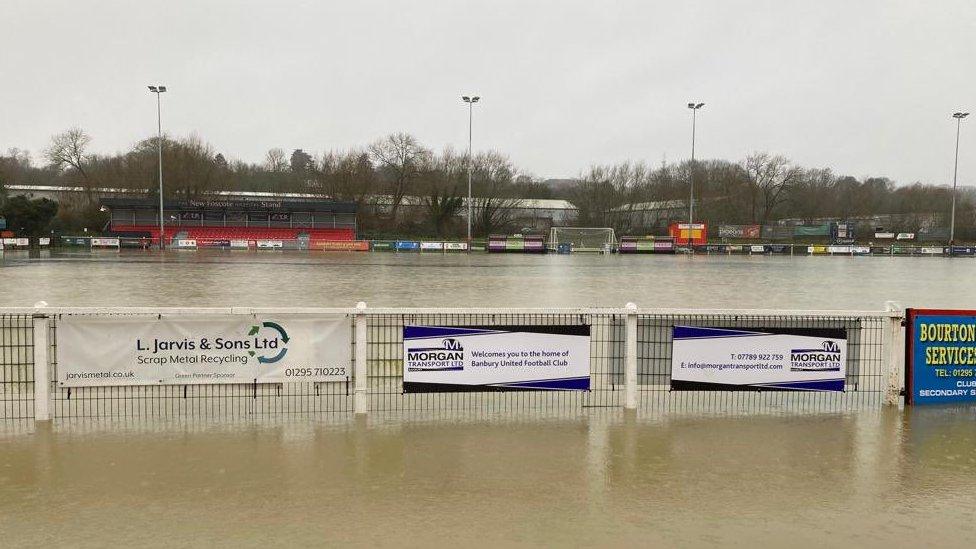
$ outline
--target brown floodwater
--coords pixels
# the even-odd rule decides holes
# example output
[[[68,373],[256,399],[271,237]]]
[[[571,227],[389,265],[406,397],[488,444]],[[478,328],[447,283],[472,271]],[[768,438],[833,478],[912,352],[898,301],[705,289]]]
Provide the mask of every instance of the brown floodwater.
[[[456,254],[421,254],[273,251],[174,250],[163,253],[134,250],[115,251],[35,253],[12,251],[0,253],[0,306],[31,306],[41,299],[54,306],[300,306],[349,307],[362,300],[373,306],[450,307],[473,306],[525,307],[622,306],[631,301],[642,307],[733,308],[883,309],[886,301],[898,301],[902,306],[976,308],[976,259],[923,257],[711,256]]]
[[[283,417],[273,420],[56,420],[52,426],[0,421],[0,546],[232,546],[315,545],[502,546],[553,545],[871,547],[976,547],[976,407],[905,410],[872,408],[853,413],[626,416],[614,409],[585,409],[567,417],[468,417],[442,413],[435,419],[372,416],[360,422],[340,413],[334,419]],[[888,299],[910,306],[976,308],[976,260],[931,258],[526,256],[188,252],[127,252],[8,252],[0,258],[0,306],[28,306],[42,299],[53,305],[142,306],[350,306],[361,299],[377,306],[620,306],[630,300],[646,307],[880,309]]]
[[[53,544],[79,546],[130,545],[149,546],[384,545],[436,546],[553,545],[872,547],[973,547],[976,540],[976,413],[972,408],[887,410],[845,415],[727,417],[673,417],[651,422],[602,412],[575,419],[416,421],[390,420],[216,424],[63,423],[31,433],[6,432],[0,440],[0,531],[5,547]]]

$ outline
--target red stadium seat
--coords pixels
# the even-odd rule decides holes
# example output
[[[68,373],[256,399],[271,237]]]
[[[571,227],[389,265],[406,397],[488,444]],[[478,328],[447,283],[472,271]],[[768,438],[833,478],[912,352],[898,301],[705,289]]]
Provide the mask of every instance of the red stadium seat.
[[[166,233],[169,238],[179,233],[185,233],[187,239],[204,240],[296,240],[301,235],[306,235],[312,240],[355,240],[355,230],[350,228],[268,228],[246,227],[166,227]],[[154,241],[158,239],[159,233],[158,227],[147,225],[113,225],[112,230],[117,233],[149,233]]]

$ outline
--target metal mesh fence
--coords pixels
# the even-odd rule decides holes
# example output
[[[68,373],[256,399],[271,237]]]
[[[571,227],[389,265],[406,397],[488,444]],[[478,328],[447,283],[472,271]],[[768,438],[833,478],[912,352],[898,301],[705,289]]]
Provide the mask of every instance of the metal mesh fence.
[[[578,412],[586,408],[623,406],[624,329],[623,316],[610,314],[476,314],[459,313],[455,314],[381,314],[368,316],[368,372],[371,412],[464,410],[488,415],[531,410],[547,412]],[[589,325],[591,332],[590,355],[591,363],[590,392],[522,390],[509,392],[403,393],[403,325],[457,326],[572,325]]]
[[[52,414],[54,418],[117,417],[165,418],[172,417],[217,418],[250,416],[273,416],[287,414],[329,414],[350,412],[352,408],[352,379],[341,382],[313,382],[140,386],[98,387],[60,387],[57,382],[57,317],[53,317],[51,324],[51,346]],[[354,348],[354,340],[349,343]]]
[[[353,357],[366,360],[369,412],[404,415],[416,413],[428,417],[488,416],[532,412],[572,415],[596,408],[623,408],[625,395],[626,314],[603,310],[563,312],[390,312],[366,313],[366,357]],[[670,413],[744,413],[790,411],[840,411],[881,406],[887,392],[886,337],[892,320],[883,314],[859,314],[828,316],[798,313],[688,313],[644,313],[637,315],[637,383],[640,410],[646,415]],[[453,326],[581,325],[590,326],[590,392],[528,390],[508,391],[403,393],[403,325]],[[675,325],[749,329],[778,328],[844,328],[848,336],[845,392],[749,391],[671,391],[672,330]],[[68,388],[57,385],[57,329],[61,314],[49,317],[50,408],[54,418],[215,418],[328,414],[334,416],[353,412],[354,380],[326,383],[307,382],[289,383],[133,386]],[[0,420],[34,418],[34,315],[2,313],[0,317]],[[351,349],[355,355],[356,330],[352,330]]]
[[[0,419],[29,419],[34,417],[34,387],[33,316],[28,314],[0,314]]]
[[[798,411],[841,411],[882,405],[887,387],[884,358],[884,335],[888,319],[880,316],[825,316],[722,314],[706,315],[690,314],[641,314],[638,319],[638,382],[641,409],[651,413],[682,412],[708,413]],[[846,328],[848,343],[845,392],[794,391],[671,391],[671,371],[672,329],[676,325],[728,328]]]

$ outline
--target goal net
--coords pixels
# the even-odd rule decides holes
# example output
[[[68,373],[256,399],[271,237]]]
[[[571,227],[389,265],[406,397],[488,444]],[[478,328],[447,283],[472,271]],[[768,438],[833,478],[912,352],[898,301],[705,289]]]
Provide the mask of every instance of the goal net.
[[[549,251],[559,251],[562,244],[562,251],[583,252],[608,252],[616,247],[616,238],[613,228],[552,227],[548,244]]]

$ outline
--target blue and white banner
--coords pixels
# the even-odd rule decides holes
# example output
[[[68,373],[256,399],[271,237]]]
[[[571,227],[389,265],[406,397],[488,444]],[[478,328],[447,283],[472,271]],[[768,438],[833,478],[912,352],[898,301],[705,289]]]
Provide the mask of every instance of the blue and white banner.
[[[403,386],[405,392],[504,391],[515,390],[590,390],[590,327],[586,325],[546,326],[403,326]]]
[[[765,328],[753,329],[674,326],[673,333],[671,385],[672,390],[770,390],[843,391],[846,372],[847,346],[846,330],[829,328]]]

